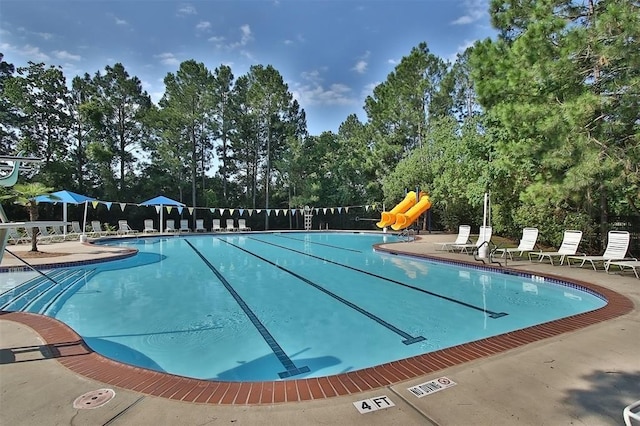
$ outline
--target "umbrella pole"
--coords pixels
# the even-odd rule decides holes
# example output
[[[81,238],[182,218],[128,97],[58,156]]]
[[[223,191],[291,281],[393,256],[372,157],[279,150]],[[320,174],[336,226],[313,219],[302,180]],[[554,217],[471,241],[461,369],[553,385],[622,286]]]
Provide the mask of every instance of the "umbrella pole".
[[[63,220],[64,224],[63,229],[63,234],[66,240],[67,226],[67,204],[65,201],[63,204]]]
[[[162,233],[163,233],[163,206],[161,203],[160,208],[160,215],[159,232]]]
[[[85,201],[84,215],[83,222],[82,235],[85,235],[85,231],[86,227],[87,217],[88,201]]]

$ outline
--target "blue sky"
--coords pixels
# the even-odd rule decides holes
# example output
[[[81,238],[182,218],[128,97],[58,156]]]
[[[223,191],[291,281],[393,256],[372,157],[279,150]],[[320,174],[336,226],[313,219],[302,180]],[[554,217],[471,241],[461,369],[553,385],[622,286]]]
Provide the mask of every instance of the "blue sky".
[[[290,90],[306,112],[309,132],[316,135],[326,130],[335,131],[348,115],[354,113],[364,122],[364,100],[378,83],[383,82],[399,61],[421,42],[426,42],[431,52],[452,62],[456,55],[477,40],[496,36],[489,23],[488,0],[211,0],[188,1],[128,0],[115,1],[86,0],[0,0],[0,52],[5,55],[4,60],[19,67],[30,61],[62,66],[67,79],[87,72],[92,75],[119,61],[130,74],[138,76],[154,101],[159,100],[164,91],[163,80],[167,73],[176,71],[182,61],[194,59],[212,70],[221,64],[229,65],[236,77],[243,76],[253,64],[273,65],[282,75]]]

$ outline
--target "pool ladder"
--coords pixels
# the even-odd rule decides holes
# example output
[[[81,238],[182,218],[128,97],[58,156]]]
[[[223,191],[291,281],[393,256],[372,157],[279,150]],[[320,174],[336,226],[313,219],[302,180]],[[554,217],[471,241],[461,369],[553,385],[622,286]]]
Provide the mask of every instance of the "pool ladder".
[[[494,260],[494,255],[496,251],[499,247],[489,241],[485,241],[479,246],[474,248],[472,252],[473,256],[476,261],[480,261],[486,264],[487,263],[485,258],[478,257],[479,249],[485,245],[487,245],[488,251],[488,259],[490,264],[497,264],[502,267],[507,267],[507,260],[508,256],[504,256],[504,265],[498,260]]]

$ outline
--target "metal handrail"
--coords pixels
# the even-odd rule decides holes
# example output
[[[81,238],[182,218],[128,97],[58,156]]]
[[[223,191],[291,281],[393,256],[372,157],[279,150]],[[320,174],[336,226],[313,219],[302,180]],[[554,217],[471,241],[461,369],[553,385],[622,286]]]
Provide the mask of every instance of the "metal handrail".
[[[41,271],[37,269],[32,265],[13,252],[6,248],[5,249],[6,253],[7,252],[23,263],[29,268],[42,276],[46,279],[50,281],[59,286],[61,285],[58,282]]]

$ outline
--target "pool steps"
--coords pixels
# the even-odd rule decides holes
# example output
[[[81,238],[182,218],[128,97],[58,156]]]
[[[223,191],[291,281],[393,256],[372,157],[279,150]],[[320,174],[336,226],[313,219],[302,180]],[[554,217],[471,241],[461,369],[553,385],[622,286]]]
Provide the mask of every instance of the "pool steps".
[[[48,272],[47,276],[53,280],[40,276],[33,278],[7,291],[0,295],[0,310],[7,311],[19,311],[43,314],[51,316],[55,314],[61,305],[80,287],[95,273],[95,269],[63,269]]]

